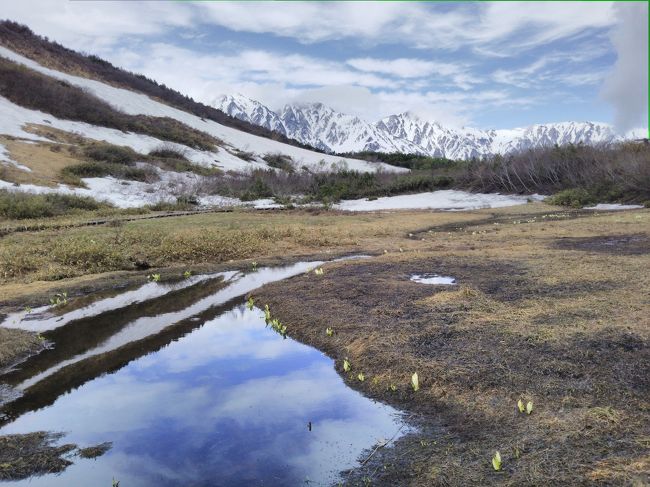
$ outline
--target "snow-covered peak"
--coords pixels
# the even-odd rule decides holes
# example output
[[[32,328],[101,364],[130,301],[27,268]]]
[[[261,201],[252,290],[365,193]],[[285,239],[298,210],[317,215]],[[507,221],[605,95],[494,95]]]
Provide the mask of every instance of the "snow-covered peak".
[[[611,125],[597,122],[564,122],[534,125],[511,129],[496,129],[486,130],[469,127],[456,128],[444,126],[437,121],[427,120],[415,113],[410,111],[388,116],[375,123],[370,123],[357,116],[341,113],[321,103],[295,103],[284,106],[279,112],[261,117],[257,106],[238,103],[231,108],[223,105],[218,107],[234,116],[254,123],[255,118],[260,120],[259,124],[299,141],[325,151],[338,153],[368,151],[412,153],[455,159],[464,159],[543,146],[561,145],[571,143],[599,144],[629,138],[645,137],[646,130],[632,130],[624,137],[617,136]]]
[[[248,122],[257,125],[279,132],[285,135],[282,125],[278,118],[277,114],[261,103],[246,96],[238,93],[234,95],[222,95],[216,98],[212,104],[213,106],[234,117]]]

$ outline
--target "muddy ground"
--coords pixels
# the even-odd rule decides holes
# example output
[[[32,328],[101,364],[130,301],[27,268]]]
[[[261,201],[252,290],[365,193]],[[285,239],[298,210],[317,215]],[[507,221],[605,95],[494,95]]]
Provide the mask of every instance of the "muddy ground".
[[[338,371],[352,387],[406,411],[421,431],[398,441],[394,449],[380,449],[363,468],[350,473],[349,484],[412,485],[647,485],[650,481],[650,347],[650,256],[647,250],[650,226],[646,215],[638,220],[610,216],[608,223],[592,216],[575,221],[501,222],[497,232],[493,220],[473,224],[469,232],[428,231],[418,247],[370,260],[326,265],[323,276],[305,275],[265,286],[254,295],[287,325],[291,336],[325,351],[336,360]],[[411,281],[409,276],[428,272],[457,278],[456,286],[430,286]],[[517,400],[534,402],[531,415],[517,412]],[[496,472],[489,462],[497,450],[503,459],[502,471]],[[419,374],[420,390],[414,393],[409,380],[414,371]],[[345,357],[353,364],[349,374],[342,370]],[[327,326],[336,330],[333,338],[324,333]],[[365,382],[358,381],[358,372],[365,374]]]
[[[251,225],[263,237],[256,254],[233,259],[166,260],[154,271],[174,280],[188,268],[195,273],[269,265],[355,253],[374,255],[373,259],[326,264],[324,275],[306,274],[254,291],[257,304],[269,303],[273,313],[288,326],[290,336],[321,349],[336,360],[337,369],[352,387],[403,410],[420,431],[397,441],[393,448],[378,448],[362,467],[346,475],[348,485],[645,485],[650,481],[649,338],[650,280],[650,210],[609,213],[565,211],[537,204],[515,208],[462,213],[402,212],[351,215],[327,214],[201,215],[167,223],[170,230],[199,232],[205,224],[245,233]],[[45,303],[52,292],[68,291],[72,308],[127,286],[141,285],[153,270],[92,273],[70,266],[79,276],[58,280],[37,280],[34,273],[13,278],[0,285],[6,299],[0,305],[0,313]],[[6,366],[46,347],[41,338],[21,331],[1,329],[0,361]],[[9,237],[13,246],[41,248],[48,239],[86,237],[82,228],[45,234],[27,232]],[[135,342],[118,355],[94,358],[88,379],[131,360],[143,345]],[[41,354],[45,363],[67,347],[80,347],[103,329],[88,330],[77,337],[51,336],[54,346]],[[435,273],[456,278],[456,286],[430,286],[410,281],[411,274]],[[77,384],[58,374],[48,383],[53,397]],[[503,469],[496,473],[489,463],[496,450],[503,458]],[[518,399],[535,404],[531,415],[517,412]],[[16,402],[16,415],[34,406],[28,397]],[[153,228],[146,221],[129,228],[136,236]],[[409,380],[417,371],[421,389],[413,392]],[[196,324],[179,323],[178,333],[190,332]],[[353,364],[350,374],[341,369],[344,357]],[[170,337],[160,335],[152,345],[163,346]],[[56,448],[48,450],[54,463],[61,455]],[[360,371],[367,377],[362,383],[356,378]],[[335,330],[331,337],[324,332],[328,326]]]

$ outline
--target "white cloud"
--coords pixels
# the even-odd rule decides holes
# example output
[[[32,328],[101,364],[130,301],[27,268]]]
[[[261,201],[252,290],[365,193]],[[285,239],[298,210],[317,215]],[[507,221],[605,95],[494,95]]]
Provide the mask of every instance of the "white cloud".
[[[588,29],[609,27],[615,23],[613,15],[613,2],[596,2],[592,3],[578,2],[486,2],[485,7],[479,17],[479,24],[468,33],[468,38],[475,43],[504,43],[516,35],[516,43],[505,47],[509,51],[543,45],[556,40],[574,36]]]
[[[640,127],[648,129],[648,5],[644,3],[616,5],[617,17],[619,21],[618,25],[612,32],[611,37],[618,54],[618,58],[612,71],[607,77],[602,90],[602,96],[614,106],[615,112],[615,125],[620,132],[625,132],[630,129]]]

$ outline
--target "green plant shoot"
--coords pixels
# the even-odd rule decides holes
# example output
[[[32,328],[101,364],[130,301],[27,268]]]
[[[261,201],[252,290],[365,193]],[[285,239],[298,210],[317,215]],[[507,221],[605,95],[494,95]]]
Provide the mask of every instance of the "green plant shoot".
[[[419,389],[419,378],[417,372],[416,372],[412,375],[411,380],[411,385],[414,391],[417,392]]]
[[[496,450],[495,454],[492,459],[492,465],[495,471],[500,471],[502,467],[502,462],[500,453]]]
[[[361,372],[360,372],[357,377],[359,381],[363,382],[364,380],[365,382],[365,375]]]
[[[526,412],[529,416],[532,413],[533,409],[533,402],[531,401],[529,401],[526,406]]]
[[[351,368],[351,365],[348,359],[344,359],[343,364],[343,368],[345,372],[349,372]]]
[[[247,306],[249,310],[252,310],[254,306],[254,299],[251,295],[247,301]]]
[[[520,398],[517,403],[517,406],[520,413],[522,413],[525,411],[525,407],[523,402]]]
[[[332,335],[333,337],[334,332],[333,328],[329,327],[327,327],[326,330],[326,335],[331,337]]]

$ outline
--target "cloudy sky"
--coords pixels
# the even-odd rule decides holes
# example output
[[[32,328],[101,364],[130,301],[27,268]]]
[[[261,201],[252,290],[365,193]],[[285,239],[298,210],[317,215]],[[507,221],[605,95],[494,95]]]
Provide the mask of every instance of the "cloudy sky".
[[[646,2],[558,2],[316,3],[137,2],[32,0],[5,3],[0,16],[25,23],[35,31],[72,48],[99,55],[120,66],[144,74],[207,103],[223,93],[241,93],[259,100],[274,109],[292,101],[321,101],[338,110],[372,120],[409,110],[447,124],[499,128],[569,120],[614,122],[621,130],[648,126],[648,10]]]

